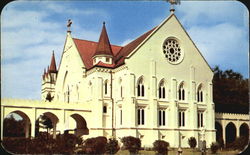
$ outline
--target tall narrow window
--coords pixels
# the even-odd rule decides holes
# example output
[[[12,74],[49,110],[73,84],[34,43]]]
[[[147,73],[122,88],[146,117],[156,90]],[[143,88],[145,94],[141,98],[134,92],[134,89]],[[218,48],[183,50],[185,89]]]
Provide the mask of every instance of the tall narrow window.
[[[122,99],[123,96],[123,87],[121,85],[120,90],[120,95]]]
[[[103,113],[107,113],[107,106],[103,106]]]
[[[158,93],[159,99],[165,99],[166,95],[165,94],[165,89],[164,82],[163,80],[160,84],[158,89]]]
[[[161,109],[163,110],[159,110],[158,113],[158,118],[159,116],[158,121],[159,126],[165,126],[166,122],[164,121],[166,120],[165,117],[165,110]]]
[[[185,99],[185,90],[183,84],[181,84],[178,91],[178,96],[179,100],[180,100],[184,101]]]
[[[144,87],[143,80],[141,77],[139,81],[138,80],[137,91],[137,96],[140,97],[144,97],[145,96],[145,92]]]
[[[108,91],[108,81],[106,80],[104,84],[104,94],[107,95]]]
[[[198,87],[197,96],[197,101],[199,102],[203,102],[203,95],[202,86],[200,86]]]
[[[137,110],[137,115],[138,119],[137,117],[138,121],[137,120],[138,124],[139,125],[144,125],[145,124],[144,119],[145,121],[145,115],[144,110],[145,109],[141,108]]]
[[[204,118],[203,114],[204,112],[203,111],[199,111],[197,117],[197,122],[198,128],[203,127],[204,126],[204,122],[202,121],[204,120],[203,116]]]
[[[179,110],[179,119],[178,117],[179,121],[179,127],[184,127],[185,125],[185,111],[181,110],[180,112]]]
[[[122,125],[122,108],[120,111],[120,125]]]

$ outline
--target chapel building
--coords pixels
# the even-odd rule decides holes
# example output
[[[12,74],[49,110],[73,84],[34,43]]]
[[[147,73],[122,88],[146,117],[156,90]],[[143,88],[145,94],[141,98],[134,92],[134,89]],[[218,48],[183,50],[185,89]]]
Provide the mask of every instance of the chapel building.
[[[91,110],[92,120],[86,120],[89,131],[86,137],[106,136],[107,138],[112,137],[119,139],[125,136],[132,136],[140,138],[142,142],[142,146],[151,146],[155,140],[164,140],[170,143],[170,147],[189,147],[188,142],[188,138],[195,137],[199,144],[200,140],[205,140],[208,147],[215,139],[215,115],[213,99],[213,72],[203,56],[172,11],[168,17],[159,25],[150,30],[124,46],[120,46],[111,44],[105,25],[105,23],[103,23],[99,41],[97,42],[73,38],[70,29],[67,33],[66,40],[58,69],[56,65],[54,54],[52,55],[51,64],[42,76],[42,99],[45,100],[50,95],[54,101],[73,103],[78,103],[80,107],[88,106]]]

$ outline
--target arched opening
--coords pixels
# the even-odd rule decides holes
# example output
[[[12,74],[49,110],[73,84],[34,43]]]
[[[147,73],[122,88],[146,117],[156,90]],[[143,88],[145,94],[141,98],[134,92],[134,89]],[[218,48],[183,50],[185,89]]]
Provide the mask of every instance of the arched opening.
[[[50,112],[46,112],[41,115],[40,115],[36,121],[35,128],[36,128],[35,133],[36,137],[40,132],[40,134],[42,133],[46,133],[48,135],[52,135],[54,139],[55,137],[56,139],[56,126],[59,121],[58,117],[52,113]]]
[[[203,102],[203,88],[202,84],[200,84],[197,91],[197,101],[199,102]]]
[[[240,127],[240,137],[249,137],[249,126],[245,123],[243,123]]]
[[[185,93],[184,82],[182,82],[179,87],[178,92],[178,98],[180,101],[184,101],[185,99]]]
[[[140,78],[139,79],[137,85],[137,96],[140,97],[144,97],[145,96],[144,83],[143,77],[142,77]]]
[[[216,122],[215,122],[216,136],[216,140],[220,145],[221,146],[225,145],[224,144],[223,136],[222,125],[220,123]]]
[[[231,122],[226,126],[226,145],[227,145],[235,141],[236,137],[236,129],[235,125]]]
[[[166,97],[165,87],[165,83],[164,80],[161,80],[161,81],[158,88],[158,95],[159,99],[165,99]]]
[[[89,133],[89,128],[88,130],[86,121],[81,115],[77,114],[72,114],[71,117],[72,118],[74,119],[74,122],[69,120],[69,130],[74,131],[74,134],[77,136],[88,135]]]
[[[13,111],[4,118],[3,127],[3,136],[6,137],[22,137],[29,138],[31,135],[31,122],[29,118],[24,112],[20,111]]]

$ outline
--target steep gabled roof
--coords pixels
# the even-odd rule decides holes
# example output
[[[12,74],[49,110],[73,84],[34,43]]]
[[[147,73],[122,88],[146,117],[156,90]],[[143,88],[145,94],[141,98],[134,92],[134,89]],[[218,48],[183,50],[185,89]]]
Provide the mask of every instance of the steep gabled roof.
[[[108,55],[113,56],[112,50],[109,40],[105,25],[105,22],[103,22],[102,32],[101,32],[98,43],[96,49],[94,56],[99,55]]]
[[[147,32],[142,35],[136,39],[132,41],[123,47],[115,57],[115,60],[116,66],[119,66],[124,63],[124,61],[125,57],[129,55],[145,38],[147,38],[148,35],[151,34],[156,27]]]
[[[83,62],[86,68],[89,69],[93,67],[93,59],[92,57],[94,56],[96,48],[98,43],[96,42],[84,40],[76,39],[77,38],[72,38],[77,48]],[[119,52],[122,47],[121,46],[111,45],[111,48],[115,56],[118,52]]]
[[[84,64],[86,68],[86,69],[90,69],[94,67],[95,66],[113,68],[115,68],[123,64],[126,57],[127,56],[151,34],[156,28],[156,27],[145,33],[139,37],[129,43],[123,47],[121,46],[114,45],[110,45],[106,30],[105,25],[104,26],[100,36],[99,42],[95,42],[91,41],[76,39],[77,38],[72,38],[74,42]],[[107,51],[112,53],[113,59],[114,64],[110,65],[102,63],[98,63],[95,65],[93,65],[93,56],[97,55],[98,54],[104,54],[109,55],[108,53],[98,52],[99,51]],[[102,39],[100,38],[105,37]],[[99,43],[102,42],[101,44]]]

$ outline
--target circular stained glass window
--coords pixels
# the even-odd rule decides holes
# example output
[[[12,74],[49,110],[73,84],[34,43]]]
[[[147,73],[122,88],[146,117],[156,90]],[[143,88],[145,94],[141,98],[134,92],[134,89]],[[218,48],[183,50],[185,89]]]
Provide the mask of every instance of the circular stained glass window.
[[[164,42],[163,47],[163,52],[165,56],[169,63],[170,62],[172,64],[176,64],[181,62],[183,58],[184,53],[182,52],[179,44],[177,40],[173,39],[168,39]]]

